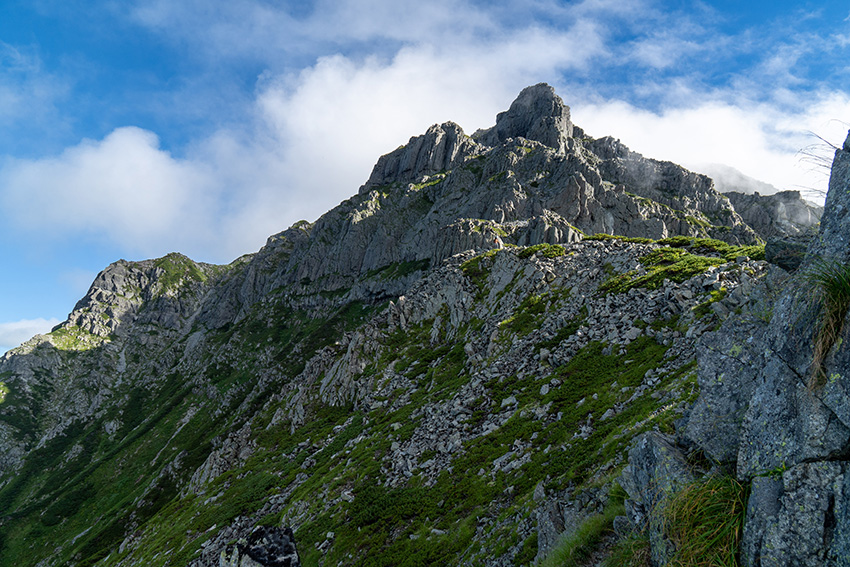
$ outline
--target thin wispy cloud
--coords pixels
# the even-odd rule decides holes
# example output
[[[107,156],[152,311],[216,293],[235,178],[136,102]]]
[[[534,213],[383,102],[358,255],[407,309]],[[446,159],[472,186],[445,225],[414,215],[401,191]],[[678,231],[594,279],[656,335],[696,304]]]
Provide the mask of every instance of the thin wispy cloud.
[[[55,112],[54,104],[56,100],[66,95],[68,87],[64,81],[43,69],[38,55],[31,47],[13,45],[0,41],[0,125],[9,128],[25,122],[31,127],[34,123],[42,124],[51,119]]]

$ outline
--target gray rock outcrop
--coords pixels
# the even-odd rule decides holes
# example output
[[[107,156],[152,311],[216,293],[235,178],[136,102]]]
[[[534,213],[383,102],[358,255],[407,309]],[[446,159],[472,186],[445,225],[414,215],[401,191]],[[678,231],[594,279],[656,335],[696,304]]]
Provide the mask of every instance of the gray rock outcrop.
[[[808,248],[812,241],[817,235],[813,229],[793,236],[777,237],[768,238],[765,247],[765,259],[769,262],[778,266],[790,272],[797,270],[803,262]]]
[[[662,511],[669,498],[678,490],[696,478],[683,454],[668,437],[658,433],[649,433],[640,437],[629,453],[629,462],[621,477],[621,484],[630,497],[626,501],[626,510],[627,516],[633,525],[647,530],[650,543],[653,565],[666,565],[672,555],[672,546],[667,540],[664,533]]]
[[[847,340],[837,340],[823,362],[824,381],[813,380],[813,343],[818,323],[818,292],[808,288],[805,272],[820,258],[845,264],[850,260],[850,135],[843,148],[836,151],[827,201],[818,236],[812,240],[796,275],[776,271],[763,281],[750,308],[737,318],[731,316],[716,333],[703,336],[699,358],[700,395],[681,432],[690,446],[703,451],[715,463],[731,467],[740,482],[752,483],[742,546],[742,563],[750,567],[781,565],[831,566],[846,565],[850,556],[850,485],[846,479],[850,461],[850,352]],[[659,483],[648,479],[635,484],[634,475],[623,474],[631,496]],[[652,543],[657,565],[670,544],[660,541]],[[850,314],[845,314],[842,338],[846,337]],[[662,483],[682,477],[675,470]],[[629,467],[634,468],[641,460],[633,454]]]
[[[249,537],[229,546],[221,552],[219,567],[300,567],[301,563],[297,552],[293,533],[290,528],[278,528],[261,526],[253,530]]]
[[[507,111],[498,114],[495,127],[477,132],[472,137],[489,146],[497,146],[512,138],[522,138],[539,142],[562,153],[566,150],[569,138],[573,136],[573,125],[570,119],[570,111],[551,86],[543,83],[524,88]]]
[[[811,203],[803,199],[799,191],[783,191],[768,195],[762,195],[757,192],[752,194],[731,191],[723,193],[730,201],[735,210],[749,226],[753,228],[763,239],[778,238],[798,235],[806,232],[809,228],[818,224],[823,213],[823,207]]]

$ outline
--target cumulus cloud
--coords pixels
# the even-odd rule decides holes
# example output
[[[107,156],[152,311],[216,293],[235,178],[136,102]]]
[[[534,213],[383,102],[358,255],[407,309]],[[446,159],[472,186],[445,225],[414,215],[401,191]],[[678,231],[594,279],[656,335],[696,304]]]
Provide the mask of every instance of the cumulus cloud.
[[[815,143],[812,131],[840,146],[846,134],[846,126],[830,118],[850,116],[850,97],[845,93],[832,92],[820,94],[808,107],[801,106],[797,112],[789,112],[771,103],[737,104],[726,99],[706,100],[688,107],[670,108],[657,112],[646,111],[622,101],[610,101],[578,106],[573,113],[576,122],[594,136],[613,134],[632,149],[652,158],[673,161],[700,171],[703,165],[720,163],[781,189],[800,189],[809,199],[822,201],[828,179],[828,171],[821,167],[815,167],[799,152]]]
[[[4,323],[0,323],[0,352],[4,352],[19,345],[37,334],[43,334],[48,332],[55,326],[61,322],[57,319],[50,319],[38,318]]]
[[[222,262],[258,248],[267,236],[302,218],[312,220],[356,191],[367,178],[376,159],[434,124],[452,119],[469,132],[490,126],[523,87],[544,80],[550,82],[572,108],[574,121],[594,136],[613,135],[648,157],[675,161],[697,168],[700,164],[722,163],[781,188],[825,187],[825,181],[801,164],[797,151],[812,143],[808,129],[835,140],[835,134],[825,131],[830,118],[850,116],[847,95],[827,90],[808,101],[788,90],[761,97],[729,87],[704,94],[690,76],[631,80],[622,96],[596,92],[607,70],[625,64],[672,73],[681,55],[706,54],[731,40],[684,19],[686,33],[673,32],[675,15],[661,13],[653,1],[588,0],[571,4],[545,0],[518,0],[487,9],[467,0],[440,0],[436,3],[346,0],[339,2],[322,0],[302,8],[257,0],[168,2],[156,0],[132,4],[131,18],[212,62],[258,60],[266,70],[256,83],[255,97],[234,113],[252,118],[239,126],[222,119],[215,133],[174,151],[163,150],[155,133],[135,127],[119,127],[101,140],[86,140],[50,158],[9,160],[0,172],[1,199],[13,222],[59,237],[77,233],[107,238],[135,253],[151,256],[177,249],[202,260]],[[618,44],[612,37],[624,29],[638,36],[633,42]],[[654,100],[650,111],[633,100]],[[770,71],[788,75],[788,67]],[[649,14],[649,23],[634,17]]]
[[[10,159],[0,173],[0,183],[5,189],[3,201],[15,222],[43,233],[63,233],[67,231],[105,235],[127,249],[142,251],[154,250],[167,242],[187,243],[209,237],[209,230],[201,221],[206,220],[209,200],[204,193],[216,187],[208,173],[194,164],[175,159],[160,148],[156,134],[134,127],[118,128],[100,141],[85,140],[78,145],[67,149],[58,156],[34,160]]]

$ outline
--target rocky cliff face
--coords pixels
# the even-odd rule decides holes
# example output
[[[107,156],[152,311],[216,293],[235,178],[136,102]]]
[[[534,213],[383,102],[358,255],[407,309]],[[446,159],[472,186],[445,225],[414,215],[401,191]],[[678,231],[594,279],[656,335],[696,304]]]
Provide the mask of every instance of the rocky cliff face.
[[[528,565],[548,555],[585,522],[622,505],[621,470],[631,522],[650,517],[655,507],[640,499],[646,478],[658,478],[667,454],[678,458],[675,426],[720,463],[741,462],[729,446],[800,409],[802,390],[772,415],[750,410],[761,380],[791,380],[789,373],[756,379],[764,352],[759,342],[740,347],[741,387],[728,392],[710,380],[722,361],[696,356],[699,350],[733,348],[724,328],[774,342],[791,371],[802,372],[806,355],[792,353],[795,337],[761,320],[741,323],[737,314],[769,311],[785,272],[764,262],[758,237],[704,176],[635,154],[611,138],[592,140],[570,121],[569,110],[547,84],[526,88],[492,128],[467,137],[455,123],[438,124],[380,160],[358,193],[312,223],[302,222],[270,238],[262,249],[227,266],[205,266],[177,254],[143,262],[117,262],[103,271],[63,324],[2,357],[0,367],[0,565],[360,565]],[[839,459],[845,430],[840,420],[812,401],[821,422],[737,466],[743,479],[755,478],[788,445],[801,453],[799,463]],[[835,220],[844,204],[828,200],[817,254],[832,256],[846,228]],[[647,431],[637,446],[652,456],[627,463],[628,448]],[[682,457],[681,475],[664,485],[674,487],[696,476]],[[720,418],[715,415],[712,395],[729,403]],[[724,443],[706,441],[712,426],[723,432]],[[785,320],[797,314],[793,302],[781,303]],[[663,534],[655,534],[653,546],[666,545]]]
[[[799,191],[782,191],[771,195],[749,194],[731,191],[724,193],[744,221],[750,226],[764,239],[799,235],[818,224],[823,213],[823,207],[815,205],[803,199]]]
[[[850,425],[848,418],[847,377],[850,370],[850,355],[845,340],[848,314],[845,306],[835,313],[839,333],[826,346],[820,359],[816,354],[830,299],[824,288],[812,274],[823,273],[824,265],[844,275],[850,256],[847,246],[850,175],[850,143],[836,152],[827,201],[818,236],[810,244],[804,261],[793,277],[777,268],[765,278],[758,293],[753,296],[758,307],[726,320],[717,332],[702,336],[698,349],[700,395],[681,431],[680,447],[670,438],[646,437],[631,453],[627,487],[633,499],[631,518],[636,524],[652,523],[653,510],[659,509],[647,491],[652,484],[683,484],[705,473],[689,465],[683,454],[698,449],[718,466],[725,468],[750,490],[741,545],[741,564],[757,567],[772,565],[846,565],[850,554],[847,478]],[[667,556],[669,545],[659,530],[654,530],[653,555],[659,561]],[[846,277],[830,281],[850,294]]]

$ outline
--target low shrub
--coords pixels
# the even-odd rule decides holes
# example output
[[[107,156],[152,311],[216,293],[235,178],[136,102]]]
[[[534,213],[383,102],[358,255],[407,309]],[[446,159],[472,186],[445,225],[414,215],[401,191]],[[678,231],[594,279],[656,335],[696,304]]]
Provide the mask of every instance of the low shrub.
[[[621,539],[615,544],[609,556],[602,564],[603,567],[650,567],[651,563],[651,550],[648,536],[645,532],[632,534]]]

